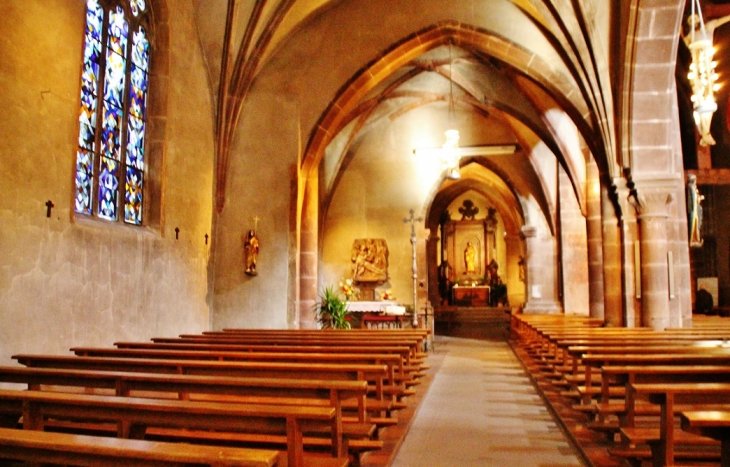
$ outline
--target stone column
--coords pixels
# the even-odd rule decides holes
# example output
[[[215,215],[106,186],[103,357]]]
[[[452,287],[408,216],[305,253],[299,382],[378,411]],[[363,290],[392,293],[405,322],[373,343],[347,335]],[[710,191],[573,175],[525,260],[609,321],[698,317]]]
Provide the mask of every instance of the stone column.
[[[523,249],[523,239],[517,235],[507,235],[504,237],[506,248],[507,263],[506,268],[506,278],[508,298],[510,306],[516,306],[523,305],[526,299],[525,286],[526,281],[520,280],[520,267],[519,263],[521,256],[524,260]]]
[[[560,313],[561,309],[556,300],[556,278],[555,267],[557,259],[555,250],[554,239],[552,239],[552,247],[548,247],[542,238],[538,237],[538,230],[535,226],[526,225],[521,228],[525,239],[526,283],[527,294],[525,306],[523,310],[526,313],[548,313],[553,314]]]
[[[601,199],[601,190],[598,167],[593,160],[587,166],[587,191],[586,196],[587,218],[586,222],[589,286],[589,316],[595,318],[605,318],[605,307],[603,265],[603,245]]]
[[[668,246],[667,223],[669,215],[669,205],[674,199],[673,190],[663,187],[649,187],[638,189],[633,193],[631,200],[637,212],[639,224],[640,244],[642,325],[657,330],[662,330],[669,326],[670,322],[669,302],[668,255]]]
[[[300,284],[298,310],[298,329],[314,329],[318,328],[314,307],[317,301],[318,249],[318,181],[316,177],[311,177],[307,181],[304,191],[299,242],[299,254],[300,258],[299,279]]]
[[[621,250],[621,230],[619,214],[620,211],[612,201],[609,187],[601,187],[602,236],[603,240],[602,246],[604,301],[604,317],[607,325],[618,327],[624,326],[623,305],[622,261]]]
[[[428,300],[435,306],[440,305],[439,282],[438,266],[437,261],[439,248],[441,248],[441,240],[438,234],[431,233],[426,240],[426,254],[428,294]]]

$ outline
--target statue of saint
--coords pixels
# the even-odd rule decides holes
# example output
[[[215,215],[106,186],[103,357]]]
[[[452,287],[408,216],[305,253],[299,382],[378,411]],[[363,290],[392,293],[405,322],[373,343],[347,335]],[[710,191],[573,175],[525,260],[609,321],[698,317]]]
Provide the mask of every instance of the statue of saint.
[[[498,270],[499,266],[495,259],[492,259],[487,268],[489,285],[494,285],[500,282],[501,280],[498,274]]]
[[[520,255],[518,263],[519,269],[519,280],[523,282],[525,282],[526,278],[526,262],[524,257]]]
[[[467,242],[466,247],[464,251],[464,258],[466,270],[466,273],[476,273],[476,251],[474,247],[471,242]]]
[[[696,182],[696,176],[692,173],[688,178],[687,191],[686,189],[689,241],[690,246],[695,247],[702,246],[703,242],[701,237],[702,211],[701,201],[705,198],[699,192]]]
[[[259,241],[254,230],[250,230],[244,243],[246,266],[245,273],[248,275],[253,276],[257,275],[257,260],[259,249]]]

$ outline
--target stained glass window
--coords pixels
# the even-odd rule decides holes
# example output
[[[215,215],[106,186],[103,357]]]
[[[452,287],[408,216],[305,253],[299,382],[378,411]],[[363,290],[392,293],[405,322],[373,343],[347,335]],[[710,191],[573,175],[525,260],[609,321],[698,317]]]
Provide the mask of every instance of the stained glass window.
[[[129,224],[141,225],[143,221],[145,167],[145,140],[150,52],[150,45],[144,21],[148,10],[145,0],[122,0],[100,4],[98,0],[87,0],[86,24],[81,82],[78,148],[76,154],[76,189],[75,212],[112,221],[122,221]]]

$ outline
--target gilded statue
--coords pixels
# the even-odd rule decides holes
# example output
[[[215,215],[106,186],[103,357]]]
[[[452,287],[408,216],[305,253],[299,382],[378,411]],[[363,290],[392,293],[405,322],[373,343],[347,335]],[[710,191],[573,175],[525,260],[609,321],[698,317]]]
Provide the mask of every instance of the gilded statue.
[[[467,242],[466,247],[464,251],[464,257],[466,272],[467,274],[476,272],[476,250],[471,242]]]
[[[246,266],[245,273],[248,275],[253,276],[257,275],[257,260],[259,249],[259,241],[254,230],[250,230],[244,243]]]

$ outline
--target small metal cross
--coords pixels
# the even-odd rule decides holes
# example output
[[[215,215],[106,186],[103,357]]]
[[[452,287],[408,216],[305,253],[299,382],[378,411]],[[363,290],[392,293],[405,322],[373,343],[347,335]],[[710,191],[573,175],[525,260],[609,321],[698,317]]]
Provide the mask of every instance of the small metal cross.
[[[55,207],[51,200],[48,200],[45,204],[45,205],[47,208],[47,217],[50,218],[51,216],[51,211],[53,207]]]
[[[415,218],[414,213],[414,209],[409,209],[410,218],[404,218],[403,223],[411,223],[411,236],[410,240],[412,247],[412,267],[413,289],[413,316],[412,323],[413,327],[417,327],[418,323],[417,302],[417,259],[416,246],[417,238],[415,228],[415,222],[423,222],[423,218]]]

